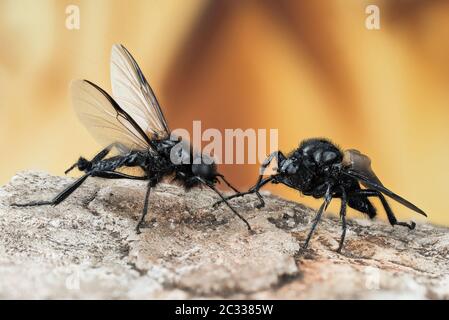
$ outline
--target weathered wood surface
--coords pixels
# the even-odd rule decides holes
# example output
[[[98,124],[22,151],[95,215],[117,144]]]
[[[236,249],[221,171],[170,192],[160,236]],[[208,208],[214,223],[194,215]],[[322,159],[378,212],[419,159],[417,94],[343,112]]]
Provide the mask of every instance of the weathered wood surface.
[[[49,199],[73,179],[65,177],[56,177],[37,172],[22,172],[0,189],[0,298],[120,298],[167,299],[200,298],[313,299],[317,298],[332,299],[397,299],[404,298],[449,299],[449,234],[447,229],[420,222],[413,231],[400,227],[392,228],[386,222],[350,219],[346,244],[342,254],[336,253],[341,230],[340,222],[333,216],[324,216],[306,252],[299,250],[309,229],[315,211],[302,205],[272,196],[265,197],[267,205],[262,211],[254,208],[255,198],[250,196],[232,201],[237,210],[246,217],[255,230],[254,234],[249,233],[243,224],[224,206],[214,211],[210,205],[218,198],[208,190],[194,190],[188,193],[176,186],[161,184],[151,193],[150,210],[143,233],[136,236],[134,228],[143,205],[145,182],[109,181],[92,178],[64,202],[55,207],[13,208],[8,205],[13,202]]]

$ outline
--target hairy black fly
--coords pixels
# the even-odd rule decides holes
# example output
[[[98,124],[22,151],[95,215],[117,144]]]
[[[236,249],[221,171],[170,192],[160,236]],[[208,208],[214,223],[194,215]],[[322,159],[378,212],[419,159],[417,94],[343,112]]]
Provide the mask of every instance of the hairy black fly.
[[[167,123],[155,95],[133,57],[123,45],[114,45],[111,54],[111,76],[113,99],[107,92],[88,80],[77,80],[71,83],[71,91],[73,106],[80,120],[90,132],[105,148],[89,161],[82,156],[66,173],[75,168],[85,173],[51,200],[12,205],[22,207],[26,206],[57,205],[65,199],[73,192],[89,177],[98,177],[112,179],[148,180],[142,215],[136,227],[138,233],[147,213],[150,190],[165,178],[169,177],[184,186],[187,190],[195,186],[204,185],[212,189],[245,224],[251,230],[249,223],[231,207],[215,186],[220,177],[234,192],[239,192],[227,182],[223,175],[218,173],[214,162],[206,156],[194,152],[187,144],[181,143],[179,138],[171,136]],[[130,175],[120,171],[121,168],[133,167],[141,170],[141,175]],[[113,148],[119,154],[107,157]]]
[[[386,188],[372,170],[370,158],[356,150],[341,151],[335,144],[326,139],[309,139],[302,142],[298,148],[290,153],[286,158],[281,151],[272,152],[261,166],[261,172],[256,184],[246,192],[239,192],[225,199],[228,200],[233,198],[255,193],[261,202],[256,207],[262,208],[265,204],[259,190],[268,183],[283,184],[304,194],[316,198],[324,198],[324,202],[319,208],[310,231],[303,246],[305,250],[323,213],[333,198],[341,198],[340,216],[342,221],[342,234],[337,252],[341,252],[346,234],[346,209],[347,205],[373,218],[376,216],[376,210],[368,198],[373,197],[379,198],[386,212],[389,221],[392,226],[399,225],[407,227],[411,230],[417,225],[413,222],[407,223],[398,221],[384,196],[384,194],[405,206],[427,217],[423,210]],[[277,160],[276,173],[264,178],[264,172],[273,159]],[[362,184],[366,189],[361,189]],[[224,201],[218,201],[216,205]]]

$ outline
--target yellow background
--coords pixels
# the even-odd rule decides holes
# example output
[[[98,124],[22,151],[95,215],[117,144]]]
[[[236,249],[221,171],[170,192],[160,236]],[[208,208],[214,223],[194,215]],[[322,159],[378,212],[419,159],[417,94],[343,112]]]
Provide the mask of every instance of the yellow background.
[[[385,184],[427,211],[432,222],[449,225],[448,183],[449,179],[449,1],[362,1],[358,0],[320,1],[207,1],[203,0],[141,1],[48,1],[0,0],[0,146],[1,150],[0,183],[6,183],[15,172],[26,169],[40,169],[60,174],[81,155],[91,156],[100,148],[76,119],[68,99],[68,85],[73,78],[87,78],[109,91],[109,56],[112,43],[122,43],[133,53],[158,96],[171,127],[191,129],[192,120],[202,120],[203,128],[278,128],[280,148],[285,151],[295,148],[302,138],[317,136],[327,136],[344,148],[356,148],[371,156],[374,168]],[[242,189],[254,183],[258,171],[255,165],[225,165],[219,169]],[[80,30],[68,30],[65,26],[67,4],[79,5],[81,15]],[[380,8],[381,30],[365,29],[367,4],[377,4]],[[270,190],[315,206],[319,203],[280,186],[271,186]],[[405,219],[417,218],[413,212],[395,204],[397,214]],[[339,208],[337,200],[332,210]]]

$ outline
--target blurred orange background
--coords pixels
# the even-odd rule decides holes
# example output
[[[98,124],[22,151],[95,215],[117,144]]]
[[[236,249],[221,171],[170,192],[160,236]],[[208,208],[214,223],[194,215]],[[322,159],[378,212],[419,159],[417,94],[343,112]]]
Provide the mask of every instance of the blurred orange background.
[[[374,169],[387,186],[429,212],[429,220],[435,223],[449,225],[448,181],[449,177],[449,1],[426,0],[388,1],[339,0],[335,1],[208,1],[204,0],[136,1],[66,1],[0,0],[0,145],[2,152],[0,183],[5,183],[19,170],[38,169],[60,174],[82,154],[90,157],[100,148],[77,120],[68,100],[68,84],[74,78],[87,78],[110,92],[109,57],[112,43],[123,43],[136,58],[156,93],[171,127],[191,129],[193,120],[201,120],[203,128],[279,128],[279,148],[287,152],[296,147],[301,139],[317,136],[329,137],[343,148],[356,148],[371,156]],[[230,180],[243,189],[254,183],[258,173],[258,165],[223,165],[219,168]],[[365,7],[375,3],[380,9],[380,30],[367,30]],[[71,3],[80,8],[80,30],[66,29],[66,8]],[[280,186],[270,186],[268,190],[317,207],[320,203]],[[397,215],[405,219],[419,219],[414,213],[398,205],[393,205]],[[336,200],[330,211],[336,211],[339,205]]]

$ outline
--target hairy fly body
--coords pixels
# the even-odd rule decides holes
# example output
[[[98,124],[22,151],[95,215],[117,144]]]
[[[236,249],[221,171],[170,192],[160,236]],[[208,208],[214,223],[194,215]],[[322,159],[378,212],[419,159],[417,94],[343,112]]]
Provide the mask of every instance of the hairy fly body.
[[[151,189],[165,178],[170,178],[189,189],[203,184],[213,190],[246,225],[251,230],[249,223],[231,207],[215,186],[220,177],[230,188],[237,192],[217,171],[216,166],[211,159],[204,155],[196,153],[187,145],[181,143],[179,138],[171,136],[168,126],[157,99],[136,62],[124,46],[114,44],[111,54],[111,79],[114,99],[107,92],[88,80],[77,80],[71,83],[71,91],[73,106],[80,120],[90,132],[105,148],[90,160],[81,157],[66,173],[75,168],[83,171],[84,175],[71,184],[50,201],[33,202],[13,205],[20,206],[58,205],[73,192],[89,177],[98,177],[110,179],[131,179],[148,181],[142,215],[136,227],[138,234],[148,211],[148,203]],[[139,169],[140,175],[128,175],[120,169],[132,167]],[[118,155],[107,157],[113,149]],[[174,148],[181,144],[182,148]]]
[[[368,198],[376,197],[380,200],[386,212],[389,221],[392,226],[399,225],[407,227],[411,230],[415,228],[415,222],[408,223],[398,221],[387,201],[384,194],[405,206],[425,216],[424,211],[388,189],[382,184],[371,168],[371,162],[369,158],[356,150],[341,151],[336,145],[326,139],[315,138],[303,141],[298,148],[286,156],[280,151],[273,152],[262,164],[260,175],[255,185],[246,192],[238,192],[226,198],[226,200],[250,194],[256,194],[260,202],[257,207],[262,208],[265,204],[259,190],[268,183],[283,184],[300,192],[305,195],[317,198],[324,198],[324,202],[319,208],[310,231],[303,246],[304,250],[307,247],[319,220],[333,198],[341,198],[340,216],[342,221],[342,233],[337,251],[341,253],[346,233],[346,210],[348,206],[373,218],[376,216],[376,210]],[[277,160],[276,173],[264,178],[264,172],[273,160]],[[224,201],[218,201],[216,205]]]

